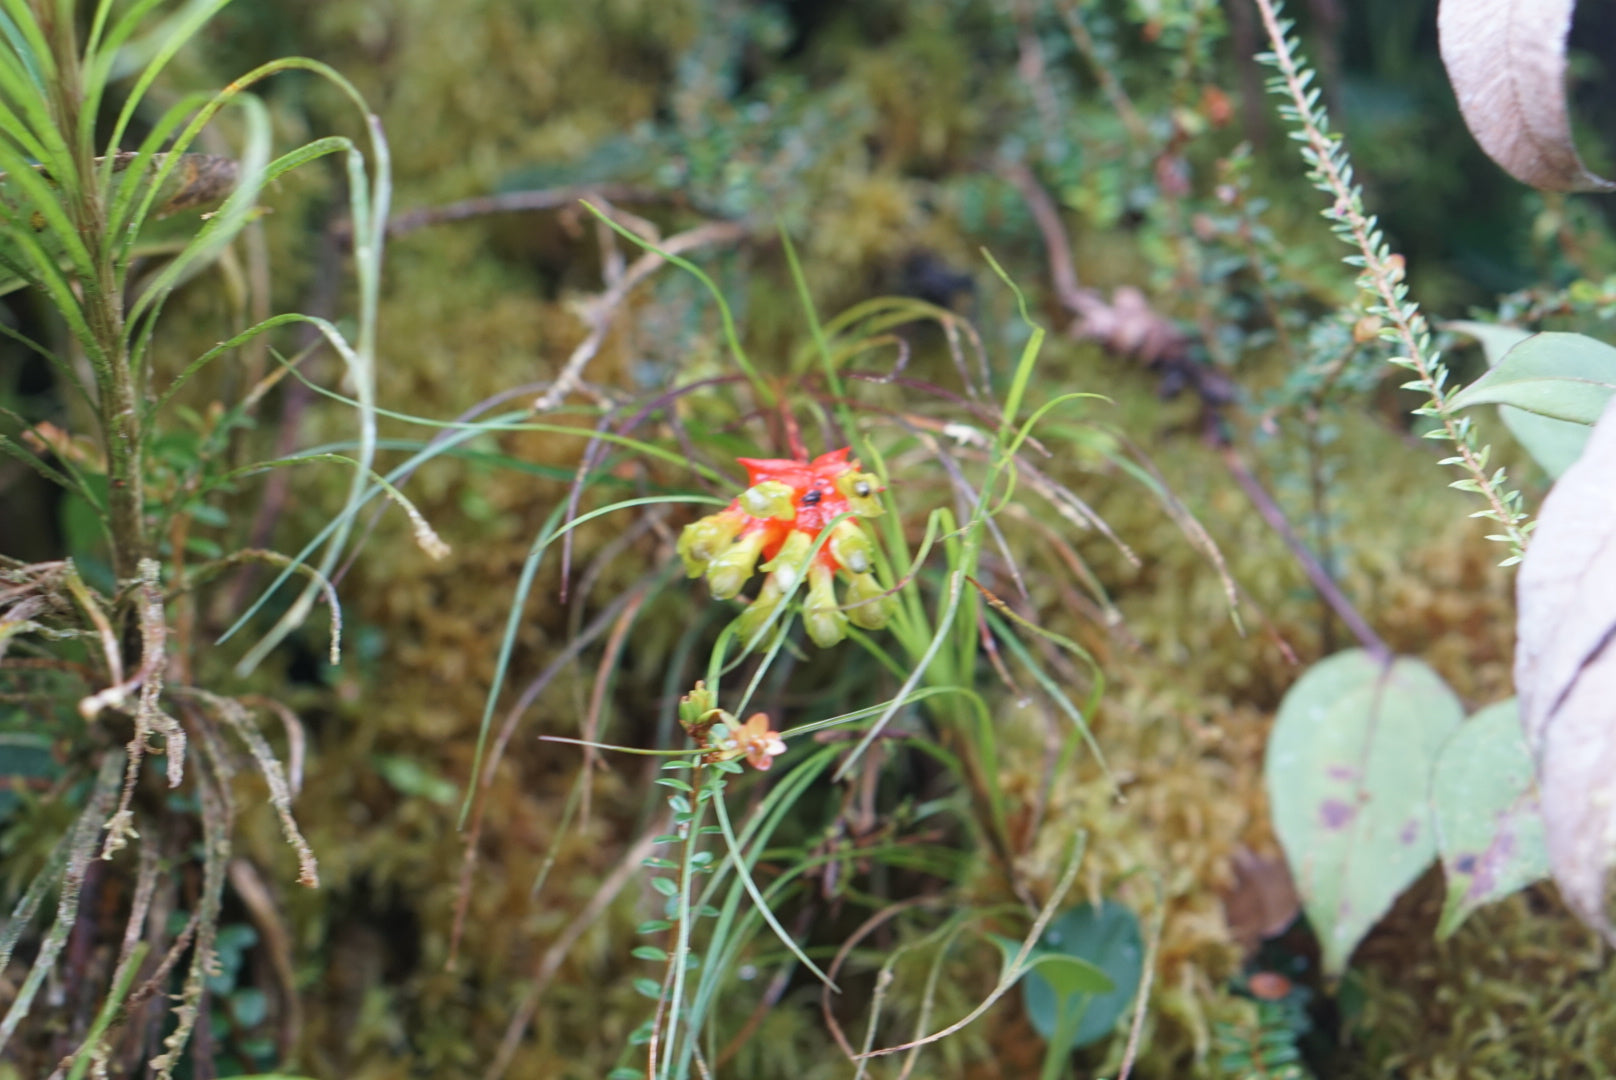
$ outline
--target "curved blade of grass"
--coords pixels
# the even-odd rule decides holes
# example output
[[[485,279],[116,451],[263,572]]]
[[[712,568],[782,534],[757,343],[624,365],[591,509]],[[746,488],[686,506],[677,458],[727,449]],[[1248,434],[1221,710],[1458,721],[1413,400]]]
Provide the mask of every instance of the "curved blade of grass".
[[[191,0],[183,10],[161,26],[152,39],[158,43],[157,51],[131,87],[106,144],[114,148],[119,145],[145,95],[160,73],[184,45],[220,10],[232,0]],[[111,76],[118,52],[154,5],[136,4],[113,28],[105,49],[91,56],[86,73],[91,76],[92,101],[98,102],[105,83]],[[93,108],[87,111],[87,124],[93,128],[98,111]]]
[[[766,409],[773,409],[778,403],[778,398],[756,370],[741,344],[733,315],[722,292],[708,275],[696,265],[683,257],[667,252],[655,244],[625,228],[587,200],[580,200],[585,208],[614,231],[643,250],[651,251],[694,276],[707,290],[718,306],[726,340],[734,359],[748,379]]]
[[[216,644],[226,641],[246,625],[276,591],[339,527],[340,514],[324,525],[296,556],[289,558],[288,565],[260,594],[258,598],[215,640]],[[457,428],[443,440],[432,444],[383,475],[387,481],[394,484],[424,463],[447,453],[460,444],[481,434],[481,429],[474,426]],[[353,510],[354,514],[373,498],[383,493],[380,488],[372,486]],[[507,414],[507,416],[526,416],[525,412]]]
[[[1074,851],[1058,883],[1038,915],[1016,954],[1008,958],[998,981],[988,996],[966,1016],[934,1033],[905,1043],[859,1054],[858,1060],[899,1053],[936,1042],[964,1028],[986,1012],[1033,966],[1029,961],[1038,942],[1076,880],[1086,845],[1086,834],[1079,832],[1074,845]]]
[[[553,542],[572,529],[603,515],[638,506],[683,503],[728,505],[725,501],[711,496],[689,495],[685,496],[649,496],[620,501],[579,516],[569,523],[559,524],[565,506],[555,507],[539,531],[525,558],[512,603],[479,729],[471,771],[473,777],[480,775],[493,713],[504,684],[526,601],[543,554]],[[468,785],[456,827],[463,828],[474,797],[474,785]]]
[[[937,621],[937,628],[924,652],[919,658],[908,678],[888,706],[852,750],[832,777],[835,782],[842,781],[855,763],[869,747],[902,706],[902,702],[926,672],[947,638],[960,605],[964,589],[965,575],[963,570],[955,570],[949,576],[949,583],[943,609]]]
[[[1085,714],[1032,656],[1017,637],[1006,628],[999,638],[1045,692],[1069,718],[1094,756],[1103,773],[1115,791],[1120,791],[1120,786],[1111,772],[1102,752],[1087,722]],[[1101,684],[1097,681],[1095,693],[1091,695],[1091,708],[1098,696],[1098,688]],[[988,617],[991,625],[995,618],[991,613]]]
[[[1006,438],[1014,425],[1045,336],[1045,329],[1030,318],[1024,294],[984,246],[982,253],[996,274],[1014,294],[1022,321],[1030,330],[1030,336],[1017,363],[1003,409],[1001,428],[1001,439]]]
[[[823,983],[834,992],[840,992],[833,981],[818,967],[796,943],[774,915],[758,888],[749,871],[750,864],[739,845],[722,797],[718,796],[712,800],[717,818],[738,877],[762,918],[786,948]]]

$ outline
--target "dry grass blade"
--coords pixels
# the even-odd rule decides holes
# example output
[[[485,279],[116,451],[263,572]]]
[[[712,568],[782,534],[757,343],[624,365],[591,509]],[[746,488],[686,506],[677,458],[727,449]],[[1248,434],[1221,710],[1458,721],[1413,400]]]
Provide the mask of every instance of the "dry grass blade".
[[[601,720],[612,675],[631,628],[648,595],[648,591],[642,590],[634,594],[615,620],[597,669],[582,734],[585,745],[581,776],[582,784],[579,814],[580,826],[586,826],[589,820],[592,788],[591,780],[599,759],[598,739]]]
[[[276,899],[254,866],[243,859],[233,859],[229,864],[228,877],[233,891],[245,906],[269,953],[273,970],[280,990],[282,1018],[278,1039],[279,1052],[284,1056],[290,1055],[298,1044],[303,1025],[302,999],[299,993],[292,959],[293,945],[292,938],[279,912]]]
[[[292,812],[292,791],[281,763],[259,729],[249,709],[239,701],[199,689],[186,687],[175,689],[177,694],[193,699],[201,704],[237,733],[253,758],[269,789],[270,799],[280,821],[285,839],[297,855],[299,866],[298,883],[313,888],[319,885],[317,860],[298,827]]]
[[[202,805],[203,841],[203,886],[196,907],[194,946],[184,985],[173,1011],[174,1027],[163,1043],[165,1051],[150,1062],[149,1068],[158,1080],[171,1080],[196,1025],[208,976],[213,964],[213,952],[231,848],[230,832],[234,822],[234,806],[229,790],[230,769],[228,758],[211,728],[205,722],[199,724],[203,763],[195,771],[195,785]]]
[[[666,262],[664,255],[649,250],[628,267],[617,281],[590,303],[588,319],[590,331],[569,356],[551,387],[536,400],[533,407],[538,413],[553,411],[579,386],[583,371],[599,351],[619,309],[631,291],[642,281]],[[659,246],[666,255],[679,255],[711,244],[735,242],[747,236],[747,229],[741,224],[729,222],[711,222],[658,242]]]
[[[81,893],[90,863],[94,857],[101,829],[109,814],[125,762],[120,751],[110,751],[104,757],[91,795],[72,832],[65,870],[60,883],[56,918],[0,1025],[0,1050],[8,1042],[30,1010],[35,996],[54,966],[77,920]]]
[[[521,718],[546,687],[577,658],[582,651],[610,629],[623,609],[643,593],[663,571],[657,570],[642,578],[639,583],[616,598],[579,633],[574,636],[561,651],[524,689],[507,713],[495,738],[491,743],[481,773],[474,779],[478,789],[466,835],[446,969],[454,970],[470,900],[471,880],[478,862],[478,850],[493,780]]]
[[[663,821],[646,831],[602,882],[583,909],[571,920],[541,957],[526,991],[506,1030],[496,1057],[485,1074],[485,1080],[500,1080],[508,1070],[523,1036],[534,1017],[541,997],[573,946],[599,918],[641,867],[656,846],[655,837],[669,826]]]

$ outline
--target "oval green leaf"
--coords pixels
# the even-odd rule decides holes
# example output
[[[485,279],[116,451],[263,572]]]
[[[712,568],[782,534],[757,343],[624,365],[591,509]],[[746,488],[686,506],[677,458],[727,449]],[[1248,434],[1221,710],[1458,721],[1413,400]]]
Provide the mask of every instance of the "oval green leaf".
[[[1543,416],[1592,426],[1616,389],[1616,348],[1581,334],[1547,332],[1536,334],[1510,349],[1496,366],[1449,400],[1454,409],[1481,404],[1511,405]]]
[[[1339,976],[1358,943],[1398,896],[1434,859],[1436,848],[1428,798],[1432,770],[1444,743],[1464,717],[1461,703],[1435,672],[1418,660],[1401,658],[1386,666],[1361,649],[1331,656],[1311,667],[1284,697],[1269,742],[1264,772],[1274,823],[1310,921],[1321,943],[1325,973]]]
[[[1438,939],[1450,936],[1475,909],[1549,876],[1550,869],[1532,758],[1521,723],[1515,698],[1482,709],[1460,726],[1444,745],[1433,775],[1431,797],[1448,894],[1437,932]]]
[[[1514,437],[1552,478],[1559,478],[1580,456],[1591,432],[1586,425],[1543,416],[1509,405],[1499,405],[1499,415]],[[1467,321],[1454,321],[1443,324],[1444,329],[1470,336],[1481,344],[1490,367],[1496,367],[1512,348],[1534,335],[1530,332],[1516,327]]]

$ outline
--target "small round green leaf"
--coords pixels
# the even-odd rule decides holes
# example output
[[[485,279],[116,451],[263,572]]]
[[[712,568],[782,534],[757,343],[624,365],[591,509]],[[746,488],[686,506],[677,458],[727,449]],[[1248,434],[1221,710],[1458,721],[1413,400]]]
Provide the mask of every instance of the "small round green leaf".
[[[229,997],[229,1005],[232,1016],[242,1028],[250,1029],[264,1022],[268,1014],[268,1006],[267,995],[261,990],[249,987],[236,990]]]
[[[1068,1048],[1085,1046],[1108,1036],[1133,1002],[1141,981],[1144,950],[1138,920],[1129,908],[1112,900],[1097,906],[1083,904],[1063,911],[1049,924],[1029,960],[1033,965],[1022,979],[1024,1005],[1032,1025],[1047,1042],[1057,1037],[1057,1031],[1069,1039]]]

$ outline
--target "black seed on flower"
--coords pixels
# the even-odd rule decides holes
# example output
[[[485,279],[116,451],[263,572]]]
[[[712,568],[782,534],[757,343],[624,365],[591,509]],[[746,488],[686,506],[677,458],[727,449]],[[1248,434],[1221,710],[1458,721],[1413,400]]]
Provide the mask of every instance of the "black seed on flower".
[[[862,498],[870,496],[872,490],[870,484],[866,481],[860,480],[854,486],[854,491],[856,496]]]
[[[818,504],[822,498],[822,492],[816,488],[807,492],[803,497],[801,501],[802,505],[809,506]]]

